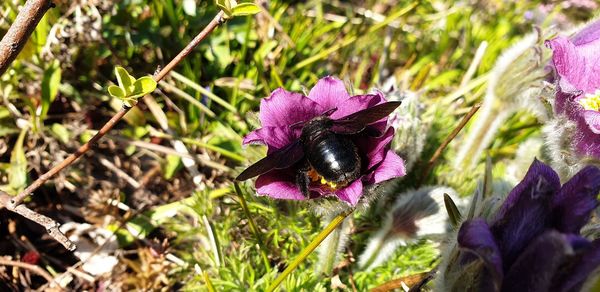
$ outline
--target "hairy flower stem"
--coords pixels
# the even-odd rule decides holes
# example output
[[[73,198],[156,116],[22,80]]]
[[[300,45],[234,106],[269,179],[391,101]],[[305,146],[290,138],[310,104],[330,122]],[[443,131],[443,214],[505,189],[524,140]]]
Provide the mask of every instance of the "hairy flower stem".
[[[343,223],[344,219],[354,211],[353,208],[343,212],[334,218],[325,229],[321,231],[309,245],[304,248],[298,256],[294,260],[274,281],[267,289],[266,291],[270,292],[275,290],[285,279],[292,272],[317,248],[322,241],[334,231],[337,227]]]
[[[465,140],[466,144],[461,149],[455,161],[455,166],[460,167],[471,167],[476,164],[483,152],[488,146],[494,137],[499,128],[514,111],[514,108],[502,109],[500,107],[501,103],[496,107],[492,104],[488,104],[484,103],[483,108],[480,115],[477,119],[475,124]]]
[[[361,268],[366,270],[370,269],[369,268],[377,258],[379,254],[379,253],[386,242],[391,236],[391,234],[389,231],[386,235],[381,238],[374,249],[374,251],[369,257]]]
[[[429,159],[428,165],[421,178],[419,185],[421,185],[429,175],[435,164],[437,160],[441,155],[445,149],[449,144],[460,132],[480,108],[481,104],[477,103],[471,109],[463,118],[460,122],[455,128],[446,138],[443,142],[436,150],[434,154],[430,160]]]
[[[346,241],[347,223],[347,218],[332,232],[332,234],[324,240],[323,244],[319,249],[319,261],[317,267],[317,273],[322,274],[328,275],[332,272],[338,258],[339,253],[341,252]],[[336,217],[328,216],[324,216],[323,219],[324,224],[330,223]]]
[[[102,129],[74,153],[45,173],[24,190],[14,197],[6,207],[10,210],[14,210],[16,206],[23,202],[26,197],[30,195],[47,181],[55,175],[71,164],[88,151],[89,151],[94,144],[114,127],[114,125],[132,108],[124,107],[119,111],[101,128]],[[223,23],[223,12],[219,12],[207,26],[174,58],[161,70],[156,73],[153,77],[156,82],[160,81],[194,49],[201,41],[219,25]]]
[[[522,108],[537,107],[535,99],[539,98],[541,87],[537,86],[542,83],[547,73],[544,68],[549,56],[540,47],[545,36],[538,31],[528,35],[508,49],[497,59],[488,79],[488,84],[479,117],[469,131],[466,141],[465,146],[460,148],[454,162],[455,168],[466,170],[475,166],[484,150],[489,146],[499,128],[511,114]]]

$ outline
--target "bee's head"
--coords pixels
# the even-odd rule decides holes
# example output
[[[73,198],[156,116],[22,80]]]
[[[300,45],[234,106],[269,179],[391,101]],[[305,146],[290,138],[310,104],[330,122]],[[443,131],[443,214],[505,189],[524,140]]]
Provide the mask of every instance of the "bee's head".
[[[321,135],[332,127],[332,121],[329,117],[325,116],[318,116],[305,123],[302,127],[302,131],[301,138],[304,142],[308,142],[316,138]]]

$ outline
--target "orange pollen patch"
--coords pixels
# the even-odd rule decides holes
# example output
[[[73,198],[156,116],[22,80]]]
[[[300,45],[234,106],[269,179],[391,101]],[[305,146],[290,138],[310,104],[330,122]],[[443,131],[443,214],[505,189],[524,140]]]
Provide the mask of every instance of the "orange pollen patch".
[[[331,191],[334,191],[343,186],[332,182],[328,181],[319,174],[312,167],[307,173],[308,177],[310,178],[311,182],[316,183],[320,185],[320,187],[327,189]]]

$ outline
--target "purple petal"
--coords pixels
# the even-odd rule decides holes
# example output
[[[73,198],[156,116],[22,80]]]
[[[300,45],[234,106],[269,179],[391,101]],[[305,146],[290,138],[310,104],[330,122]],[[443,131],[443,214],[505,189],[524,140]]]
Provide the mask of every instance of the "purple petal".
[[[587,250],[592,244],[590,241],[585,238],[578,235],[572,234],[566,234],[565,237],[568,241],[572,248],[575,252],[579,252]]]
[[[572,38],[571,42],[577,46],[582,45],[584,45],[593,42],[599,39],[600,39],[600,21],[596,21],[594,22],[589,24]]]
[[[348,203],[353,206],[356,206],[357,203],[362,194],[363,188],[362,180],[358,179],[352,183],[344,188],[341,189],[336,191],[335,194],[339,199]]]
[[[592,156],[600,160],[600,135],[594,133],[592,129],[588,125],[583,116],[582,114],[574,119],[577,124],[577,131],[573,134],[571,138],[573,143],[576,147],[578,154],[585,156]]]
[[[244,144],[263,144],[269,146],[268,153],[270,153],[275,150],[280,149],[288,145],[299,138],[300,132],[299,130],[291,130],[287,125],[282,127],[263,127],[251,132],[246,136],[244,138],[242,142]]]
[[[576,100],[581,96],[582,92],[571,85],[564,79],[560,79],[557,84],[557,89],[555,101],[555,109],[557,113],[562,114],[566,114],[570,119],[574,119],[582,114],[579,113],[584,110],[582,106]]]
[[[570,264],[563,269],[558,277],[554,278],[554,283],[555,291],[579,291],[592,272],[596,271],[600,266],[600,239],[597,239],[583,252],[578,253],[576,257],[572,260]]]
[[[377,167],[367,179],[368,184],[374,184],[391,179],[404,176],[406,173],[404,162],[402,158],[398,156],[394,151],[388,150],[385,157]]]
[[[586,123],[589,127],[590,130],[595,134],[600,134],[600,112],[593,110],[587,110],[583,111],[583,116]]]
[[[585,93],[593,93],[600,85],[600,40],[597,39],[577,46],[566,38],[560,36],[552,40],[546,42],[547,46],[553,50],[552,61],[560,79],[565,79],[570,84],[579,90],[581,90]],[[581,39],[579,42],[584,43]]]
[[[531,240],[539,235],[547,228],[550,223],[550,202],[554,193],[560,188],[560,183],[558,175],[549,167],[536,159],[530,167],[525,177],[510,193],[498,212],[491,228],[498,243],[504,260],[505,268],[510,266],[517,257],[520,252],[528,245]]]
[[[594,166],[588,166],[580,171],[566,183],[562,187],[558,193],[554,197],[552,203],[552,215],[553,227],[562,232],[569,233],[578,234],[580,230],[588,221],[592,212],[598,205],[598,201],[596,197],[600,190],[600,169]]]
[[[255,186],[258,194],[268,196],[272,198],[296,200],[304,200],[306,199],[294,182],[293,175],[290,175],[289,171],[283,170],[275,170],[259,176],[256,181]]]
[[[575,122],[577,127],[576,131],[572,131],[571,140],[579,155],[590,156],[600,159],[600,135],[596,134],[590,124],[596,123],[592,121],[587,121],[583,113],[586,112],[580,104],[576,101],[574,96],[567,93],[562,92],[559,87],[556,97],[556,102],[555,106],[558,113],[563,113],[570,119]]]
[[[362,158],[367,160],[369,162],[364,165],[364,159],[363,161],[363,169],[369,170],[381,162],[384,158],[394,135],[394,128],[389,128],[382,136],[378,137],[373,137],[366,135],[357,135],[354,141],[359,151],[363,156]]]
[[[342,118],[357,112],[374,106],[378,104],[384,103],[386,101],[381,91],[374,94],[360,95],[353,96],[347,99],[343,100],[339,99],[337,104],[335,106],[337,109],[331,116],[332,119],[337,119]],[[386,121],[387,117],[380,120],[381,121]]]
[[[336,107],[341,104],[345,101],[350,98],[350,97],[343,82],[337,78],[330,76],[326,76],[328,77],[321,78],[309,93],[308,98],[317,103],[325,110],[328,110]]]
[[[460,248],[464,249],[477,255],[484,263],[488,271],[492,276],[493,285],[497,289],[502,281],[503,277],[502,262],[500,251],[493,235],[487,223],[482,218],[477,218],[472,220],[466,221],[461,225],[457,238]]]
[[[523,291],[536,292],[551,291],[553,278],[561,264],[574,253],[568,241],[564,235],[555,231],[549,231],[535,239],[519,256],[515,262],[507,272],[502,285],[502,291]]]
[[[295,123],[308,120],[323,113],[324,109],[317,103],[299,93],[289,92],[281,88],[279,88],[272,92],[271,97],[261,100],[259,118],[263,127],[276,127],[289,126]]]

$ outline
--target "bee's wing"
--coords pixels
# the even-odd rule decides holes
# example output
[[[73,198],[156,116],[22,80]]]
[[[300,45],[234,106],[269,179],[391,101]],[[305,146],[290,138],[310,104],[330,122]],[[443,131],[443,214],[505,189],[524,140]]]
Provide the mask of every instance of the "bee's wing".
[[[298,140],[291,144],[268,155],[250,166],[236,177],[236,181],[243,181],[270,171],[276,169],[283,169],[291,166],[300,160],[304,154],[301,145]]]
[[[366,126],[379,120],[387,116],[395,110],[401,103],[400,101],[391,101],[371,107],[333,121],[332,131],[339,134],[354,134],[364,130]]]

